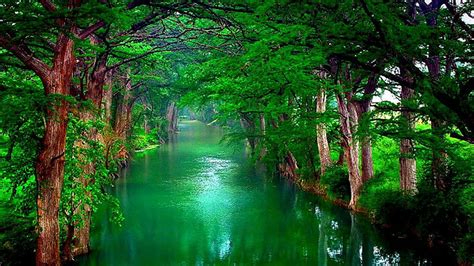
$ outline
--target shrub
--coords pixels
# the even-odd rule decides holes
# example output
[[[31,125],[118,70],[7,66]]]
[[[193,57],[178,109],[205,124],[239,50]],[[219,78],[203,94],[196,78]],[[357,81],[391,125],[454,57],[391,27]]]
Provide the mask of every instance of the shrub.
[[[351,192],[350,191],[350,184],[348,178],[348,172],[345,167],[337,166],[333,166],[328,168],[325,174],[321,178],[320,183],[327,189],[329,196],[341,199],[348,200],[350,199]]]

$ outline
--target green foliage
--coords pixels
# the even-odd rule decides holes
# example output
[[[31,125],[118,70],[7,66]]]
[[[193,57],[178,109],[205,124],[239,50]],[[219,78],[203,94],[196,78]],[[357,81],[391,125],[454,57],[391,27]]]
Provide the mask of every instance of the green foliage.
[[[71,115],[69,116],[68,133],[66,147],[66,155],[65,176],[63,188],[61,196],[60,217],[60,221],[63,226],[70,225],[80,229],[84,224],[85,218],[90,211],[94,212],[105,202],[111,202],[114,208],[119,208],[114,197],[108,194],[105,188],[112,184],[111,171],[106,165],[106,160],[104,146],[98,139],[100,132],[103,132],[104,124],[100,119],[94,120],[85,120]],[[119,217],[113,218],[118,221],[122,220],[119,210],[114,210],[113,212]]]
[[[3,208],[8,208],[11,206],[3,206],[3,203],[0,203],[0,227],[2,230],[0,234],[0,261],[4,262],[8,265],[29,265],[34,264],[34,253],[36,242],[36,234],[34,228],[34,217],[27,217],[16,214],[12,212],[3,212]]]
[[[140,130],[134,130],[134,133],[132,137],[131,144],[134,150],[142,150],[147,148],[148,147],[159,144],[158,137],[158,130],[156,129],[152,130],[151,132],[147,133],[141,127]]]
[[[337,166],[333,166],[328,168],[326,173],[322,177],[321,175],[320,184],[326,187],[329,196],[336,198],[345,200],[349,200],[351,194],[349,181],[347,177],[348,175],[347,169],[345,167]]]

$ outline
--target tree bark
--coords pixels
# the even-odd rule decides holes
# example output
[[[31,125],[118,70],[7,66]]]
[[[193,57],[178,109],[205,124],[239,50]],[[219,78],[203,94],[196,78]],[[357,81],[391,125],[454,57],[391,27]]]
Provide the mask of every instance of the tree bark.
[[[435,188],[439,190],[446,190],[448,186],[448,177],[447,154],[441,145],[445,140],[443,129],[445,122],[435,117],[430,117],[433,135],[442,143],[435,143],[432,152],[432,165],[431,165]],[[433,81],[438,81],[441,74],[441,67],[439,52],[439,47],[435,47],[436,43],[429,46],[429,56],[426,61],[426,65],[428,69],[430,76]],[[442,2],[440,1],[434,1],[429,5],[420,5],[422,11],[426,17],[427,26],[434,28],[438,27],[437,18]]]
[[[326,170],[331,164],[330,150],[328,141],[327,136],[327,132],[325,123],[317,123],[317,140],[318,150],[320,161],[320,174],[321,176],[325,174]],[[326,110],[326,104],[327,98],[326,94],[325,89],[321,88],[320,92],[319,92],[317,97],[316,112],[319,114],[324,114]]]
[[[248,115],[244,113],[243,112],[240,116],[240,123],[242,128],[246,135],[247,143],[251,150],[251,154],[253,155],[255,151],[255,149],[257,145],[257,140],[255,136],[256,127],[255,123],[252,118]]]
[[[123,82],[123,87],[121,95],[117,105],[115,119],[114,130],[117,138],[125,142],[130,135],[131,131],[131,127],[132,109],[134,102],[132,98],[132,90],[133,90],[130,78],[128,72]],[[115,156],[115,158],[121,160],[122,166],[125,166],[129,157],[129,154],[125,146],[126,145],[121,145],[121,148]]]
[[[414,154],[414,143],[412,138],[402,138],[400,141],[400,157],[399,161],[400,165],[400,187],[403,191],[412,192],[416,192],[416,160]],[[415,122],[414,115],[408,108],[404,107],[404,101],[410,100],[414,95],[414,90],[406,86],[402,86],[400,95],[402,103],[402,109],[401,113],[402,117],[402,121],[405,131],[410,132],[414,130]],[[407,71],[404,68],[400,68],[401,75],[406,79],[410,78]]]
[[[131,123],[131,115],[132,95],[131,93],[132,89],[131,82],[128,75],[123,85],[123,91],[121,94],[121,99],[119,99],[116,110],[115,122],[114,129],[118,136],[124,140],[128,137],[130,131]]]
[[[449,171],[447,163],[448,154],[446,152],[443,148],[444,143],[445,139],[443,131],[443,127],[445,126],[445,122],[435,118],[431,119],[432,134],[442,143],[435,143],[436,147],[433,147],[432,156],[432,162],[431,166],[434,182],[435,188],[439,190],[444,191],[449,187],[448,176],[448,171]]]
[[[369,126],[361,127],[360,126],[363,121],[364,117],[368,115],[374,92],[376,91],[376,87],[378,82],[378,77],[375,73],[371,73],[371,74],[368,78],[367,84],[365,85],[362,98],[358,100],[354,101],[357,111],[358,129],[360,133],[362,128],[363,130],[361,140],[361,149],[362,157],[361,155],[362,163],[361,161],[362,173],[362,181],[365,182],[373,177],[374,173],[371,138],[369,134]]]
[[[36,265],[60,265],[59,220],[59,209],[61,193],[64,179],[64,174],[66,131],[68,120],[68,103],[63,99],[59,99],[46,112],[46,123],[44,136],[42,142],[42,147],[39,154],[36,165],[37,184],[38,192],[37,203],[38,233],[36,259]],[[56,52],[53,63],[53,66],[47,77],[42,79],[45,90],[46,96],[51,96],[56,95],[65,96],[69,94],[69,90],[71,85],[72,75],[75,64],[74,49],[74,42],[64,34],[60,34],[56,46]]]
[[[298,180],[299,176],[298,176],[297,172],[299,168],[296,159],[290,150],[289,150],[284,158],[284,162],[280,164],[280,170],[284,176],[294,181]]]
[[[113,85],[112,80],[113,72],[109,70],[106,74],[105,79],[104,92],[103,99],[104,119],[107,125],[109,125],[112,117],[112,109],[113,89]]]
[[[357,122],[357,116],[355,106],[350,101],[350,96],[346,104],[343,98],[340,94],[336,96],[340,118],[342,136],[341,140],[344,151],[344,156],[346,161],[349,174],[349,179],[351,191],[351,198],[348,208],[355,209],[360,193],[361,188],[363,183],[362,178],[359,172],[359,155],[357,141],[353,137],[353,132],[354,126]]]
[[[88,76],[86,85],[87,91],[84,98],[92,102],[93,109],[80,110],[79,119],[85,123],[89,122],[98,117],[102,105],[102,101],[104,93],[104,87],[106,80],[107,71],[106,64],[108,58],[107,54],[100,54],[94,61],[92,67],[92,71]],[[82,223],[83,224],[79,227],[74,223],[73,240],[68,242],[73,246],[62,250],[71,252],[70,256],[65,254],[65,258],[72,259],[79,255],[85,254],[89,252],[89,247],[91,216],[91,208],[89,204],[85,203],[80,203],[82,205],[74,207],[75,215],[80,215]],[[92,180],[91,179],[95,171],[96,167],[95,163],[85,163],[81,166],[84,174],[76,178],[75,182],[81,183],[82,189],[86,190]],[[87,131],[82,133],[86,139],[94,141],[99,141],[100,137],[99,129],[91,128]],[[74,144],[81,149],[85,150],[90,148],[88,144],[80,140]],[[88,201],[92,201],[92,196],[90,192],[85,192],[84,196],[89,197]],[[87,200],[82,200],[81,202],[87,202]],[[81,159],[82,155],[78,157]]]
[[[260,142],[261,151],[260,149],[259,159],[260,159],[264,158],[267,153],[267,150],[264,143],[264,139],[266,134],[266,124],[265,115],[262,113],[259,118],[260,118],[260,131],[262,136]]]
[[[178,130],[177,123],[178,125],[178,110],[175,102],[173,101],[171,101],[168,106],[167,111],[167,115],[166,115],[168,122],[168,132],[173,133],[177,132]]]

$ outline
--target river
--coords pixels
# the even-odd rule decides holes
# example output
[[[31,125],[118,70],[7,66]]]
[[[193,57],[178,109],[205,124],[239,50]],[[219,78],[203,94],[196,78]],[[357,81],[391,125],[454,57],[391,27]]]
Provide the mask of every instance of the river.
[[[231,146],[220,143],[223,133],[219,128],[207,126],[199,122],[186,121],[180,123],[180,131],[175,140],[156,149],[136,155],[117,181],[111,192],[119,199],[125,219],[120,227],[110,222],[111,211],[102,209],[95,215],[91,243],[91,253],[78,259],[81,265],[235,265],[354,265],[431,264],[432,258],[413,249],[387,240],[362,216],[353,214],[302,191],[283,179],[268,177],[262,167],[257,167],[246,157],[243,145]]]

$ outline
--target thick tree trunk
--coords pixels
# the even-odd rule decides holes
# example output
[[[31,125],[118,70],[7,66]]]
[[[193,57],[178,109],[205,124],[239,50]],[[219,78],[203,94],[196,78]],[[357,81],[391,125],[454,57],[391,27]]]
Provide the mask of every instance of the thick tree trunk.
[[[317,126],[317,142],[320,161],[320,174],[321,176],[325,174],[326,170],[331,164],[330,150],[328,141],[327,136],[327,132],[325,123],[319,123]],[[321,89],[317,97],[316,112],[320,114],[324,114],[326,110],[326,104],[327,98],[325,90]]]
[[[112,117],[112,109],[113,89],[112,76],[113,74],[110,70],[106,73],[105,80],[104,90],[103,99],[104,119],[107,124],[108,125],[109,125]]]
[[[440,120],[435,117],[431,117],[432,133],[442,143],[435,143],[435,147],[433,147],[432,155],[432,165],[431,165],[435,188],[442,190],[446,190],[448,186],[448,177],[447,154],[441,145],[445,140],[443,129],[445,122]],[[429,56],[426,61],[426,65],[428,69],[430,76],[433,81],[437,81],[440,79],[441,71],[441,67],[439,51],[437,44],[429,45]],[[441,6],[440,1],[433,1],[433,3],[422,8],[422,12],[429,15],[426,16],[428,26],[434,28],[438,27],[437,20],[438,13]]]
[[[37,243],[36,262],[37,265],[60,265],[59,220],[59,207],[61,194],[64,178],[65,149],[68,108],[67,102],[63,99],[58,99],[46,113],[46,120],[45,131],[40,152],[36,164],[36,175],[38,192],[37,203],[38,235]],[[48,76],[42,79],[45,90],[46,96],[59,95],[65,96],[69,94],[75,61],[73,50],[74,42],[64,34],[60,34],[55,48],[56,54],[53,62],[53,66]]]
[[[115,119],[114,130],[117,137],[124,142],[125,142],[130,135],[131,131],[131,123],[133,102],[132,95],[132,87],[131,82],[128,73],[124,81],[122,93],[117,105]],[[129,157],[129,154],[125,146],[126,145],[122,145],[115,157],[121,161],[122,166],[125,166]]]
[[[173,133],[177,132],[178,130],[178,110],[175,102],[173,101],[169,103],[167,110],[167,115],[166,115],[168,122],[168,132]]]
[[[353,209],[355,208],[360,194],[360,190],[362,186],[363,182],[359,172],[359,155],[357,141],[353,138],[353,134],[352,129],[354,128],[354,124],[357,123],[357,116],[355,106],[348,101],[347,105],[341,95],[336,95],[340,119],[342,138],[341,140],[344,151],[344,155],[349,173],[349,179],[351,191],[351,199],[349,204],[349,208]]]
[[[262,136],[262,140],[260,142],[261,151],[260,149],[259,159],[260,159],[264,158],[267,153],[267,150],[264,143],[264,139],[266,134],[266,123],[265,116],[264,114],[260,114],[260,132]]]
[[[448,154],[446,152],[442,147],[445,140],[444,138],[443,127],[445,126],[445,122],[439,120],[434,118],[431,119],[432,134],[436,136],[441,143],[437,144],[442,148],[434,147],[432,153],[432,163],[431,165],[435,188],[439,190],[444,191],[449,187],[448,174],[449,169],[447,163]]]
[[[445,122],[440,120],[435,117],[431,117],[431,125],[433,134],[437,139],[441,143],[435,143],[432,153],[433,154],[432,161],[432,171],[434,182],[435,188],[443,191],[447,189],[448,185],[447,177],[448,179],[447,153],[442,147],[445,140],[443,129]],[[438,80],[440,76],[440,60],[438,55],[434,52],[430,50],[430,56],[427,63],[428,68],[430,75],[433,80]],[[436,26],[436,22],[434,18],[434,22],[427,21],[430,26]]]
[[[62,256],[64,261],[71,261],[73,260],[72,243],[74,236],[74,225],[70,224],[66,226],[66,238],[63,244],[63,252]]]
[[[409,138],[402,138],[400,141],[400,157],[399,161],[400,165],[400,188],[404,191],[412,192],[416,192],[416,160],[414,154],[414,146],[413,139]],[[405,131],[409,132],[414,130],[414,126],[415,120],[413,113],[403,106],[403,102],[411,99],[414,95],[414,91],[408,87],[402,86],[400,95],[402,102],[402,109],[401,113],[405,129]],[[402,67],[400,70],[405,79],[410,78],[405,70]]]
[[[85,123],[93,120],[98,117],[102,106],[102,100],[104,93],[103,89],[105,84],[107,71],[106,66],[107,54],[102,54],[96,58],[93,64],[92,71],[88,76],[87,81],[87,90],[85,99],[91,101],[94,109],[81,110],[79,114],[79,119]],[[76,256],[88,253],[89,249],[90,230],[91,208],[86,202],[92,200],[90,191],[83,194],[90,199],[81,199],[82,205],[74,207],[74,214],[81,216],[81,227],[76,224],[71,224],[73,227],[73,239],[67,239],[63,249],[63,256],[67,259],[71,260]],[[85,191],[92,180],[90,179],[95,171],[95,163],[82,163],[83,175],[76,177],[75,182],[79,183]],[[86,139],[98,142],[100,138],[98,129],[92,128],[87,131],[82,133]],[[73,144],[83,150],[90,149],[89,145],[81,140]],[[80,160],[85,160],[82,155],[78,155]],[[73,245],[68,247],[66,244]]]
[[[362,139],[361,146],[362,172],[362,181],[365,182],[374,176],[373,161],[372,150],[372,146],[371,141],[369,137],[365,137]]]
[[[251,153],[254,154],[257,143],[257,141],[255,137],[255,133],[256,127],[255,122],[246,114],[241,114],[240,123],[243,130],[247,135],[246,140],[247,138],[247,143],[251,150]]]
[[[16,140],[15,142],[15,137],[11,136],[9,142],[7,153],[5,157],[6,162],[11,161],[13,152],[15,146]]]
[[[291,151],[288,151],[286,156],[284,158],[284,162],[280,164],[280,172],[285,176],[290,179],[294,181],[298,180],[299,176],[298,176],[297,172],[299,168],[296,159],[292,153]]]
[[[131,127],[131,113],[132,97],[131,92],[132,88],[131,86],[131,82],[128,78],[124,85],[123,94],[121,95],[121,99],[119,99],[116,110],[115,121],[114,129],[119,138],[125,140],[129,134]]]
[[[344,164],[344,149],[342,143],[342,139],[341,139],[339,144],[341,148],[340,149],[337,162],[336,161],[336,165],[341,166]]]
[[[358,127],[359,133],[362,129],[361,148],[361,152],[362,181],[365,182],[374,176],[374,172],[373,165],[372,146],[370,134],[368,126],[360,127],[358,126],[365,121],[362,121],[368,114],[370,110],[370,105],[372,101],[373,94],[376,90],[377,85],[378,81],[378,77],[376,74],[372,73],[368,78],[367,84],[365,85],[362,99],[353,101],[356,107],[357,113]]]

